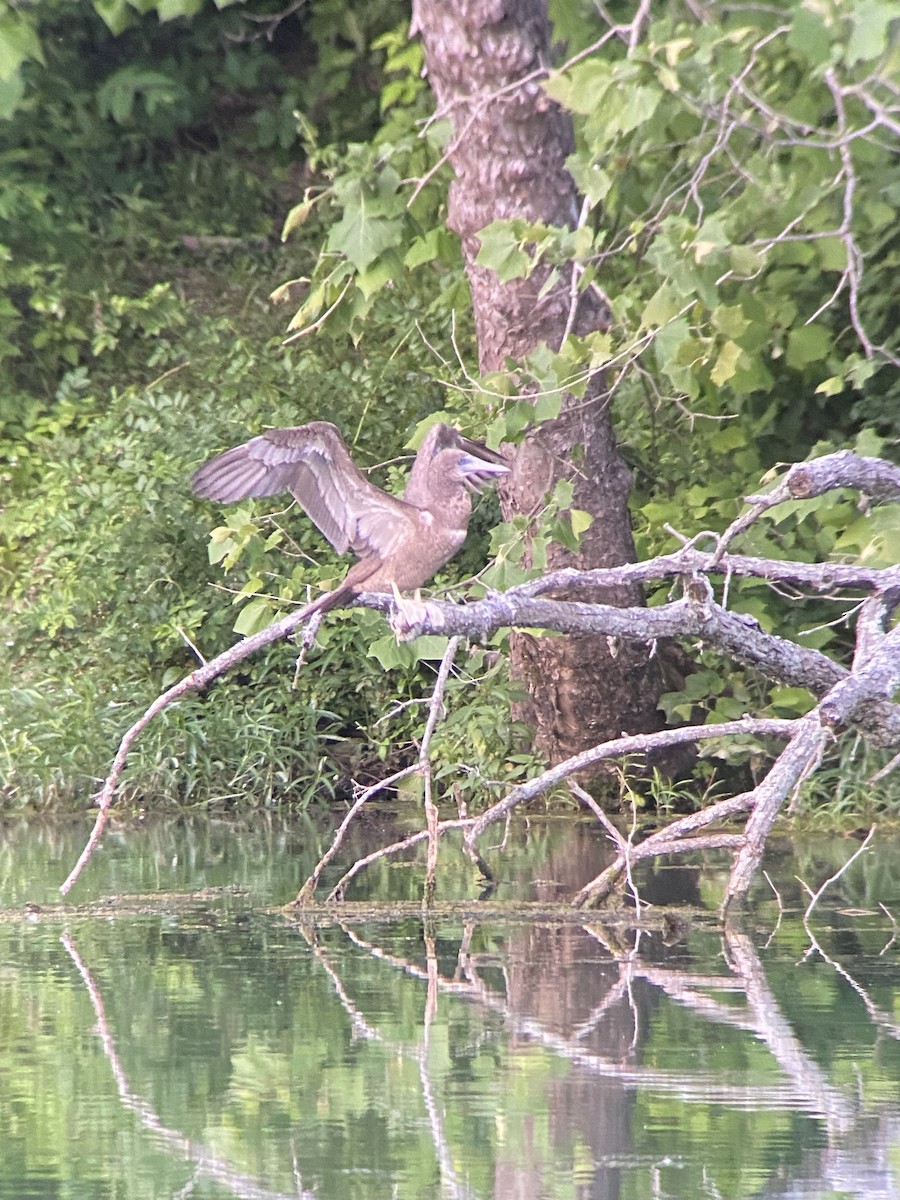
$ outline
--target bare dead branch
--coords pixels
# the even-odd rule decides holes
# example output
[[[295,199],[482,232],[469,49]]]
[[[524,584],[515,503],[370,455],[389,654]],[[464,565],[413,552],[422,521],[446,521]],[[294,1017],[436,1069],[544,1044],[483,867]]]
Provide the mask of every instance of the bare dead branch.
[[[351,824],[366,803],[376,795],[395,786],[404,779],[416,774],[423,776],[426,793],[425,803],[429,844],[429,871],[426,878],[432,881],[431,890],[433,899],[434,877],[437,855],[437,810],[431,798],[431,775],[429,753],[431,739],[443,712],[443,699],[451,667],[459,646],[459,639],[451,639],[444,654],[429,704],[429,713],[417,763],[398,771],[361,792],[356,799],[336,831],[330,846],[319,860],[294,901],[296,906],[305,906],[312,902],[322,871],[334,858]]]
[[[714,725],[694,726],[665,730],[656,733],[627,736],[608,741],[563,761],[530,780],[511,789],[504,798],[490,807],[470,824],[464,839],[471,847],[487,828],[503,818],[516,807],[533,799],[596,763],[633,755],[650,753],[673,746],[693,743],[711,738],[747,735],[788,738],[792,735],[796,723],[791,720],[769,719],[724,722]]]
[[[429,839],[429,829],[423,829],[399,841],[379,849],[357,860],[339,879],[327,897],[328,903],[342,900],[349,882],[362,870],[376,861],[403,853]],[[475,818],[463,818],[439,822],[434,832],[438,839],[446,833],[453,830],[470,828]]]
[[[863,706],[875,698],[890,695],[900,686],[900,627],[884,637],[876,651],[872,652],[860,671],[841,683],[807,716],[791,723],[790,742],[763,780],[753,791],[725,800],[682,819],[648,837],[644,842],[620,851],[614,863],[576,894],[574,904],[596,904],[609,895],[631,863],[643,857],[729,847],[736,848],[735,858],[722,913],[743,902],[759,866],[767,838],[777,814],[801,782],[815,769],[835,724],[847,722]],[[749,810],[753,811],[742,836],[718,835],[711,837],[687,837],[699,828]],[[474,826],[466,838],[478,836]]]
[[[720,539],[719,554],[720,558],[735,536],[746,529],[764,512],[787,500],[810,499],[835,489],[847,487],[855,489],[875,499],[893,501],[900,500],[900,468],[881,459],[862,457],[846,449],[805,463],[793,465],[773,490],[766,494],[746,497],[746,502],[752,506],[751,511],[740,516],[728,528]]]
[[[379,781],[359,794],[336,831],[328,849],[319,859],[312,872],[303,885],[294,902],[295,905],[304,906],[311,902],[323,870],[334,858],[343,841],[347,831],[355,818],[368,801],[374,796],[393,787],[404,779],[418,772],[418,765],[410,765]]]
[[[761,862],[767,838],[778,812],[797,787],[817,766],[829,734],[815,712],[796,722],[794,735],[765,778],[754,790],[755,798],[753,811],[747,823],[743,842],[736,854],[723,906],[723,912],[743,902]]]
[[[503,627],[539,628],[569,634],[601,633],[607,636],[649,642],[659,638],[688,637],[727,653],[736,660],[759,670],[769,678],[788,685],[806,687],[820,697],[848,677],[848,670],[818,651],[798,646],[793,642],[765,632],[754,618],[730,612],[714,602],[706,578],[695,574],[689,583],[686,597],[651,609],[525,598],[519,588],[462,606],[431,601],[420,608],[417,623],[406,630],[408,637],[427,633],[471,637],[482,641]],[[900,707],[889,702],[884,694],[865,711],[857,710],[857,718],[867,735],[878,745],[891,745],[900,740]],[[365,597],[361,602],[384,611],[390,606],[387,597]],[[608,580],[616,574],[616,569],[582,573],[594,579],[601,575]]]
[[[433,691],[428,718],[418,758],[418,768],[423,781],[423,800],[428,838],[428,849],[424,890],[424,903],[427,908],[433,903],[436,889],[436,874],[439,836],[438,832],[439,814],[432,793],[432,775],[430,755],[430,744],[437,725],[444,715],[443,700],[451,668],[459,647],[461,638],[450,638],[442,659]]]
[[[631,861],[663,854],[681,854],[702,850],[723,848],[701,838],[688,836],[709,825],[717,824],[751,809],[756,798],[755,791],[748,791],[724,800],[681,818],[657,831],[636,846],[630,847]],[[598,904],[611,894],[629,865],[626,854],[620,853],[616,860],[594,879],[580,889],[573,899],[575,906],[584,907]]]
[[[320,601],[315,601],[238,643],[200,667],[158,696],[122,738],[111,768],[97,799],[99,812],[89,839],[73,869],[59,890],[65,896],[77,880],[103,835],[122,771],[134,742],[156,715],[189,693],[203,689],[220,676],[264,647],[290,636],[296,628],[316,614]]]
[[[634,863],[650,855],[737,846],[726,904],[741,902],[757,870],[771,825],[787,798],[818,763],[824,748],[839,730],[852,726],[881,747],[900,744],[900,706],[893,702],[900,686],[900,628],[889,627],[900,600],[900,566],[878,569],[849,564],[807,564],[728,554],[728,543],[768,509],[787,500],[810,499],[838,487],[853,487],[879,500],[900,501],[900,467],[845,451],[791,467],[769,494],[747,498],[751,508],[721,535],[698,535],[676,552],[642,563],[586,572],[558,571],[466,605],[432,601],[398,614],[390,596],[365,594],[349,601],[392,615],[392,625],[408,636],[425,633],[451,636],[433,692],[417,763],[360,793],[297,899],[300,904],[312,896],[323,868],[332,861],[353,819],[371,796],[416,772],[425,782],[427,829],[359,860],[338,882],[330,898],[341,897],[348,881],[369,863],[429,841],[429,871],[432,890],[439,837],[453,829],[465,830],[464,849],[489,877],[491,872],[475,846],[482,831],[521,805],[588,767],[631,754],[643,754],[705,739],[746,735],[785,738],[789,741],[764,780],[753,790],[681,819],[636,845],[616,834],[609,820],[600,819],[617,846],[617,861],[579,892],[576,903],[596,903]],[[440,822],[431,793],[430,742],[441,715],[445,686],[461,636],[483,639],[501,628],[517,626],[572,634],[591,633],[651,643],[660,638],[687,637],[714,648],[780,682],[808,688],[819,704],[800,720],[745,720],[613,739],[565,761],[511,791],[479,817]],[[833,597],[843,590],[868,593],[858,610],[856,653],[850,670],[823,654],[765,632],[754,619],[727,609],[727,581],[734,577],[757,577],[780,587],[804,588]],[[203,688],[260,649],[289,636],[304,623],[303,653],[310,647],[323,607],[323,597],[225,651],[162,693],[124,735],[98,800],[99,812],[89,840],[60,891],[69,892],[104,833],[124,765],[134,742],[155,716],[187,694]],[[680,578],[683,596],[656,608],[624,608],[559,599],[558,595],[665,579]],[[743,834],[697,834],[711,823],[753,810]],[[726,579],[722,604],[716,601],[707,575]],[[697,550],[697,542],[707,536],[717,544],[711,553]],[[900,760],[899,755],[875,777],[884,777]]]

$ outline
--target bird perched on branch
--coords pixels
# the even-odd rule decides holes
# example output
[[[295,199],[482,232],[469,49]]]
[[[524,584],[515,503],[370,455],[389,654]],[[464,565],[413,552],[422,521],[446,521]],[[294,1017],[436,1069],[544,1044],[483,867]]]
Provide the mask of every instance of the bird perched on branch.
[[[425,583],[463,546],[472,509],[471,495],[510,469],[505,459],[482,444],[467,439],[443,423],[432,426],[415,458],[402,500],[372,484],[355,465],[336,426],[319,420],[302,426],[271,430],[214,458],[194,474],[191,487],[200,495],[223,503],[290,492],[338,553],[354,552],[358,558],[340,585],[308,606],[308,616],[334,607],[360,592],[414,591]]]

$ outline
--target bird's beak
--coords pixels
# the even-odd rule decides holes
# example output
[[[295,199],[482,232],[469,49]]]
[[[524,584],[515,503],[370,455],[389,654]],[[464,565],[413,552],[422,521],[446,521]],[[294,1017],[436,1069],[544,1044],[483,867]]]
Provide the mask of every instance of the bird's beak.
[[[459,460],[459,466],[464,476],[465,485],[471,490],[478,493],[491,482],[491,476],[497,476],[508,473],[510,469],[508,465],[492,452],[488,451],[498,461],[490,461],[468,452],[463,453]]]
[[[508,460],[500,453],[492,450],[483,443],[459,436],[458,441],[458,448],[467,454],[483,462],[496,464],[509,469]]]
[[[465,453],[460,457],[459,464],[464,473],[468,475],[483,474],[507,474],[510,468],[505,462],[487,460],[469,453]]]

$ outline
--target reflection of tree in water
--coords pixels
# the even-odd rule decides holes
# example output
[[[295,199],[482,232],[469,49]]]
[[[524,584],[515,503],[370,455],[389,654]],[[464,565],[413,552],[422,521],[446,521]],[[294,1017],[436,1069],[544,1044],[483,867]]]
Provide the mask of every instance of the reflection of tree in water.
[[[102,994],[90,971],[81,958],[70,935],[63,934],[61,941],[81,976],[87,990],[97,1018],[97,1029],[123,1105],[138,1116],[141,1122],[175,1158],[194,1164],[195,1174],[191,1184],[202,1179],[213,1180],[244,1200],[314,1200],[314,1194],[300,1188],[290,1195],[265,1188],[259,1181],[234,1170],[214,1155],[209,1147],[193,1140],[164,1124],[154,1107],[144,1098],[133,1091],[118,1053],[115,1038],[109,1027]]]
[[[464,997],[503,1017],[513,1051],[527,1056],[536,1044],[580,1068],[546,1081],[550,1136],[556,1147],[590,1147],[590,1159],[580,1197],[617,1197],[625,1169],[654,1165],[635,1149],[632,1113],[636,1089],[665,1094],[678,1100],[719,1105],[742,1111],[780,1111],[814,1117],[822,1122],[826,1147],[805,1153],[790,1172],[791,1185],[781,1176],[786,1195],[802,1179],[800,1194],[810,1195],[807,1184],[821,1179],[868,1180],[875,1191],[853,1185],[855,1195],[896,1196],[875,1186],[888,1170],[888,1153],[900,1120],[900,1107],[864,1114],[862,1098],[833,1086],[786,1021],[769,986],[754,943],[738,925],[727,926],[722,934],[723,973],[702,974],[684,968],[685,948],[666,945],[665,938],[629,931],[626,937],[608,926],[533,922],[511,931],[503,955],[473,953],[474,923],[466,928],[455,975],[437,980],[440,993]],[[652,1013],[664,997],[708,1022],[745,1031],[766,1046],[783,1077],[761,1085],[727,1082],[716,1070],[666,1070],[640,1063]],[[524,1119],[524,1142],[516,1142],[514,1155],[497,1152],[494,1197],[528,1200],[549,1194],[544,1182],[545,1163]],[[390,953],[347,928],[351,943],[408,974],[425,976],[421,965]]]
[[[577,1195],[605,1199],[620,1196],[626,1172],[656,1170],[657,1157],[638,1120],[637,1096],[721,1106],[724,1110],[799,1113],[821,1122],[823,1146],[798,1153],[766,1186],[766,1195],[811,1195],[810,1187],[840,1189],[873,1197],[893,1196],[888,1155],[900,1132],[900,1105],[864,1106],[864,1096],[835,1087],[782,1014],[752,939],[737,924],[722,930],[720,968],[706,973],[691,969],[697,959],[676,939],[683,930],[648,921],[642,929],[611,921],[515,919],[485,924],[473,918],[452,938],[442,918],[440,940],[430,922],[424,924],[424,954],[393,953],[394,930],[371,924],[366,938],[350,925],[355,906],[346,905],[322,919],[333,928],[338,914],[346,941],[339,950],[324,940],[308,913],[297,927],[348,1020],[350,1037],[382,1043],[393,1056],[416,1062],[421,1110],[425,1115],[444,1195],[474,1196],[467,1178],[471,1146],[459,1143],[459,1119],[472,1095],[465,1057],[502,1036],[506,1052],[502,1130],[488,1120],[484,1131],[493,1155],[493,1196],[500,1200],[529,1200],[556,1194],[560,1160],[579,1166]],[[766,1048],[778,1076],[760,1084],[729,1077],[713,1054],[709,1069],[659,1066],[651,1061],[666,1030],[655,1021],[664,1002],[700,1021],[745,1032]],[[90,995],[103,1048],[123,1103],[174,1157],[195,1164],[195,1178],[207,1177],[241,1197],[279,1200],[284,1195],[235,1170],[204,1146],[165,1126],[152,1105],[133,1090],[120,1060],[99,989],[68,936],[65,945]],[[367,1014],[353,992],[361,956],[422,983],[422,1036],[413,1042]],[[476,1047],[451,1044],[449,1066],[441,1054],[430,1053],[433,1024],[441,1006],[462,1001],[490,1017]],[[898,1039],[897,1025],[855,984],[881,1036]],[[561,858],[552,876],[565,882],[566,862]],[[754,1149],[754,1169],[760,1172],[765,1157]],[[568,864],[577,877],[584,863]],[[305,1164],[296,1163],[298,1182]]]

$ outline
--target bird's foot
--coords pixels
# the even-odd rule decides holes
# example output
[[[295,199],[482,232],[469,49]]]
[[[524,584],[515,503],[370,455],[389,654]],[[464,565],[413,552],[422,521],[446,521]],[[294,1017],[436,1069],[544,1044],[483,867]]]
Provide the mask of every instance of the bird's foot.
[[[401,596],[395,584],[391,584],[396,608],[392,610],[389,620],[391,628],[398,641],[409,641],[421,635],[427,627],[431,632],[443,624],[443,617],[438,607],[422,600],[420,590],[416,589],[415,598],[409,599]]]

